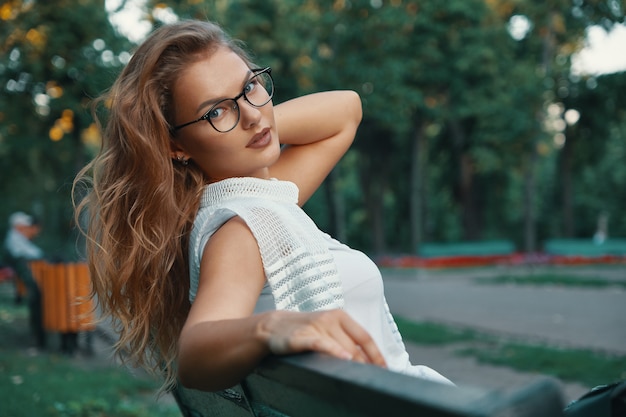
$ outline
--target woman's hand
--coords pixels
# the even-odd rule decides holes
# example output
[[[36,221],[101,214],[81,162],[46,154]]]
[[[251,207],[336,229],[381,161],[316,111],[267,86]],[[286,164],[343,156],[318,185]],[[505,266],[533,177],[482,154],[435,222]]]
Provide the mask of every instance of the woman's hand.
[[[266,319],[259,322],[258,330],[261,338],[269,346],[269,350],[275,354],[285,354],[312,351],[328,354],[337,358],[382,366],[386,366],[385,361],[374,341],[368,333],[355,321],[348,314],[341,310],[329,310],[309,313],[283,311],[274,311],[266,314]]]

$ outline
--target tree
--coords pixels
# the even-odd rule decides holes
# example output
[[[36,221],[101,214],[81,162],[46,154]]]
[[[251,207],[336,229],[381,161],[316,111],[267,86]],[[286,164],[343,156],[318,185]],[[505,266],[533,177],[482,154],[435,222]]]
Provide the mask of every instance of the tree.
[[[593,111],[593,127],[582,114],[580,123],[563,132],[563,112],[571,107],[585,109],[585,103],[573,99],[585,81],[571,78],[570,57],[579,48],[587,25],[600,24],[606,27],[623,20],[623,10],[616,0],[552,0],[541,3],[518,0],[456,0],[443,3],[408,0],[374,1],[366,0],[308,1],[274,0],[259,2],[248,0],[173,0],[165,2],[150,0],[146,3],[146,17],[156,26],[177,18],[211,19],[220,23],[236,38],[243,39],[257,62],[273,67],[277,82],[276,103],[312,91],[349,88],[360,92],[365,115],[352,150],[307,205],[312,217],[325,229],[356,246],[379,253],[390,251],[414,251],[421,242],[495,238],[512,239],[531,252],[542,238],[561,233],[554,212],[586,213],[598,205],[590,180],[607,174],[615,158],[602,150],[587,151],[578,138],[586,130],[606,133],[606,149],[618,149],[624,126],[619,118],[605,130],[600,130],[610,117]],[[36,116],[46,121],[45,136],[59,117],[59,127],[67,126],[62,111],[69,107],[75,125],[82,106],[50,107],[51,117]],[[94,52],[86,62],[96,62],[96,74],[104,68],[103,50]],[[570,182],[572,191],[558,202],[553,196]],[[19,71],[4,79],[13,87],[20,85]],[[45,146],[58,146],[70,137],[67,133],[60,142],[45,141]],[[558,143],[563,134],[571,137],[561,149]],[[602,88],[597,90],[612,98],[616,92]],[[4,114],[26,112],[5,107]],[[0,128],[5,135],[10,126],[4,122]],[[33,107],[27,94],[24,109]],[[608,195],[606,204],[614,208],[612,197]],[[59,99],[47,99],[53,104],[61,103]],[[591,100],[590,96],[581,95],[581,100]],[[572,174],[584,171],[584,177]]]
[[[70,187],[74,176],[90,156],[89,152],[98,146],[99,138],[89,112],[89,101],[105,89],[128,56],[126,52],[128,42],[116,34],[108,21],[103,0],[92,2],[69,0],[54,2],[43,2],[14,0],[3,4],[0,9],[0,18],[3,22],[0,31],[0,83],[4,88],[0,103],[0,153],[4,159],[3,170],[11,175],[3,175],[0,185],[3,194],[13,196],[0,209],[3,218],[16,209],[34,212],[44,223],[44,247],[60,256],[73,257],[72,209],[70,199]]]
[[[542,101],[541,107],[533,106],[536,123],[527,131],[523,165],[525,194],[524,203],[524,248],[528,251],[535,251],[537,244],[536,230],[538,222],[545,221],[539,218],[537,212],[542,200],[536,178],[541,159],[555,154],[553,136],[562,132],[551,131],[548,110],[569,94],[569,81],[571,73],[571,57],[577,50],[586,29],[589,25],[598,24],[608,28],[616,23],[624,21],[624,10],[617,0],[577,0],[572,3],[564,0],[555,0],[540,2],[527,2],[516,0],[490,0],[489,4],[503,19],[509,21],[512,33],[518,43],[517,54],[518,63],[529,68],[524,72],[531,75],[533,66],[537,68],[543,90],[536,98]],[[567,146],[561,160],[562,182],[565,186],[563,214],[565,212],[566,234],[571,227],[571,200],[567,191],[570,187],[569,171],[567,167],[571,165],[567,158],[571,154]]]
[[[626,87],[626,72],[589,78],[582,78],[569,85],[570,94],[563,100],[564,108],[564,117],[570,122],[567,127],[561,152],[561,178],[567,178],[568,184],[567,200],[563,203],[562,207],[571,211],[567,217],[572,223],[565,226],[569,236],[590,238],[597,227],[597,220],[605,214],[609,218],[609,236],[626,236],[626,220],[622,214],[624,210],[623,203],[626,198],[626,166],[623,162],[626,155],[626,102],[623,92]]]

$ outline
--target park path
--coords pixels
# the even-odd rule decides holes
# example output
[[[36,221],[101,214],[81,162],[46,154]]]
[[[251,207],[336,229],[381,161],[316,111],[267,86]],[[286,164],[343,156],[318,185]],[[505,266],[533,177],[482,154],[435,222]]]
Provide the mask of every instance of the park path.
[[[470,270],[383,270],[386,296],[392,313],[416,321],[429,321],[487,332],[508,338],[535,342],[548,345],[595,350],[626,356],[626,288],[614,286],[602,289],[567,286],[529,286],[477,283],[476,278],[499,276],[508,273],[529,273],[517,267],[514,271],[504,267]],[[420,346],[407,344],[407,348],[414,363],[428,364],[459,384],[479,385],[492,388],[507,387],[514,388],[528,383],[539,375],[520,373],[507,368],[479,364],[474,359],[455,356],[451,349]],[[568,267],[557,270],[569,275],[598,276],[608,280],[626,280],[626,268],[593,269]],[[577,398],[591,387],[562,383],[567,401]]]

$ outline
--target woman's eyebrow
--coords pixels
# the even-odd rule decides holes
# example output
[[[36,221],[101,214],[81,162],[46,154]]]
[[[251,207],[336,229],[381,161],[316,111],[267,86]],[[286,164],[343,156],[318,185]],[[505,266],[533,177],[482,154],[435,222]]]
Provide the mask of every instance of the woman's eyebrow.
[[[219,98],[215,98],[207,100],[201,103],[197,109],[196,113],[202,112],[200,111],[208,106],[213,105],[223,100],[234,98],[232,97],[217,97]],[[246,83],[247,83],[253,74],[251,70],[249,69],[246,74],[245,80],[242,82],[242,86],[241,89],[245,88]]]

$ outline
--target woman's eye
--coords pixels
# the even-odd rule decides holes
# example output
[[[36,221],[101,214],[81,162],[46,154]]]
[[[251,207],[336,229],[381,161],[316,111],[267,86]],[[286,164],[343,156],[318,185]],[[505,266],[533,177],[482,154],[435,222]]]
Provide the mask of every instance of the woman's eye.
[[[222,107],[218,107],[210,110],[207,114],[207,119],[216,119],[220,117],[225,111],[226,110]]]
[[[255,79],[251,80],[250,80],[244,89],[244,93],[247,94],[251,93],[256,87],[258,83],[259,82]]]

